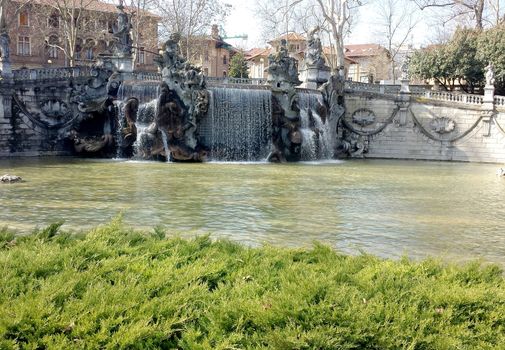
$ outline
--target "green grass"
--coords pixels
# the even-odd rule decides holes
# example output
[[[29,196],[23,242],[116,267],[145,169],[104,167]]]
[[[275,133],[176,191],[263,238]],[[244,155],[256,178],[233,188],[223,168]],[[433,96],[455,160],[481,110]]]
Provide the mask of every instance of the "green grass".
[[[192,239],[166,238],[163,230],[157,229],[150,233],[140,233],[124,227],[119,219],[80,236],[60,232],[60,223],[26,236],[14,236],[5,229],[0,231],[0,349],[333,349],[505,349],[505,283],[501,270],[495,266],[481,266],[476,263],[463,266],[448,265],[432,260],[419,262],[383,260],[369,255],[349,256],[338,253],[328,247],[316,244],[312,249],[250,248],[226,241],[213,241],[207,236]]]

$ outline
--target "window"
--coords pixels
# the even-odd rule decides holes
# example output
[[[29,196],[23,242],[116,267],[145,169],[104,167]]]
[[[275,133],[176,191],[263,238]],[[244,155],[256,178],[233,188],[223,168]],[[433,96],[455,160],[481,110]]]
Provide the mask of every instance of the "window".
[[[227,72],[225,71],[223,71],[223,77],[227,77]]]
[[[138,55],[138,63],[141,64],[145,64],[146,62],[146,54],[143,47],[142,46],[139,50]]]
[[[98,28],[102,30],[107,30],[108,32],[109,28],[107,20],[103,19],[100,19],[98,22]]]
[[[226,65],[227,65],[227,56],[225,55],[223,55],[223,64]]]
[[[81,59],[81,55],[82,49],[81,45],[77,44],[75,50],[75,58],[79,60]]]
[[[30,41],[30,37],[26,36],[19,36],[18,39],[18,55],[24,56],[28,56],[31,54]]]
[[[49,58],[53,58],[56,59],[58,58],[58,49],[55,47],[54,46],[50,46],[48,49],[48,54]]]
[[[58,42],[58,37],[54,36],[52,36],[49,38],[48,45],[48,57],[50,58],[54,58],[54,59],[58,58],[58,49],[54,46],[50,46],[52,45],[56,45]]]
[[[48,19],[48,27],[53,28],[59,28],[59,16],[56,14],[52,14]]]
[[[21,11],[18,16],[19,26],[29,26],[29,16],[28,11],[24,10],[25,11]]]
[[[87,60],[93,60],[94,56],[93,52],[93,48],[89,47],[87,47],[85,52],[85,56]]]
[[[208,62],[209,60],[209,51],[207,50],[205,50],[204,55],[204,62]]]
[[[207,76],[209,75],[209,69],[208,68],[204,68],[204,75]]]

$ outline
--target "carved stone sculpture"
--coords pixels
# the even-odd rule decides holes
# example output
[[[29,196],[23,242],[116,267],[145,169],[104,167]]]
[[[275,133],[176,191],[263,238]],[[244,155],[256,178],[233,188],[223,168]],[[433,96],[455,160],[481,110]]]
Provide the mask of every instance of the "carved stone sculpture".
[[[368,152],[368,139],[364,136],[359,135],[349,130],[344,129],[341,137],[338,144],[336,154],[340,157],[363,158],[364,154]]]
[[[139,106],[139,100],[136,98],[129,98],[125,104],[124,108],[124,112],[126,125],[121,131],[123,138],[123,142],[122,147],[125,148],[132,146],[136,139],[137,135],[136,118]]]
[[[269,55],[268,81],[272,86],[272,115],[273,119],[272,142],[273,149],[267,160],[274,162],[295,161],[300,160],[301,155],[302,135],[300,129],[301,125],[300,116],[300,110],[298,104],[298,98],[295,87],[301,83],[298,78],[298,73],[296,60],[288,55],[285,40],[282,40],[280,48],[276,55]]]
[[[455,129],[456,125],[455,121],[449,118],[445,117],[440,117],[432,120],[430,124],[432,130],[439,134],[444,134],[452,132]]]
[[[7,32],[2,32],[0,35],[0,56],[1,54],[0,60],[4,62],[9,61],[10,55],[10,40],[9,36]]]
[[[301,83],[298,77],[298,65],[296,59],[289,56],[287,48],[287,41],[282,38],[278,53],[269,55],[268,82],[275,88],[288,88],[300,85]]]
[[[172,159],[177,161],[201,161],[205,156],[205,152],[199,143],[196,132],[198,120],[207,114],[209,102],[209,93],[206,88],[205,78],[200,68],[193,65],[180,56],[179,43],[180,37],[179,33],[173,33],[164,45],[163,53],[157,62],[162,72],[163,81],[159,98],[157,112],[155,120],[157,126],[166,136]]]
[[[320,29],[319,27],[312,28],[307,34],[307,48],[305,56],[306,63],[307,65],[321,67],[325,65],[324,57],[322,56],[323,52],[321,41],[317,33],[318,33]]]
[[[486,86],[489,87],[494,85],[495,81],[494,65],[490,62],[489,63],[485,68],[486,70],[485,76],[486,80]]]
[[[408,80],[409,78],[409,58],[405,58],[401,66],[401,80]]]
[[[375,122],[376,118],[374,112],[368,109],[364,108],[361,108],[357,110],[352,114],[352,122],[362,127],[368,126],[373,124]]]
[[[130,56],[132,52],[132,41],[130,35],[131,28],[132,26],[129,17],[125,11],[122,0],[120,3],[117,7],[119,12],[117,23],[113,28],[113,34],[117,41],[116,53],[121,56]]]

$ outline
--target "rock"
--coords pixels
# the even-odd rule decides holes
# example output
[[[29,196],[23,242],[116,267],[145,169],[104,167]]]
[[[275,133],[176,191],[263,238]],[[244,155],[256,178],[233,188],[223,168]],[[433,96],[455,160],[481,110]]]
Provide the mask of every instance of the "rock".
[[[0,177],[0,182],[3,183],[12,183],[21,182],[23,181],[21,177],[13,175],[6,174]]]

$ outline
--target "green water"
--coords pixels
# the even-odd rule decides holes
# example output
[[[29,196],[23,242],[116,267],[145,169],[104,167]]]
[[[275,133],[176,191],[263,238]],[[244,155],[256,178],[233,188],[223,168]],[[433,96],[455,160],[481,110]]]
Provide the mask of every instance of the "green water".
[[[224,237],[254,245],[266,243],[287,246],[308,246],[315,240],[325,242],[345,252],[356,253],[364,251],[386,257],[410,256],[418,259],[428,255],[459,261],[477,258],[505,265],[505,179],[496,175],[497,165],[403,161],[387,161],[371,160],[325,163],[279,165],[269,164],[175,164],[151,162],[106,161],[61,159],[0,159],[0,174],[9,173],[23,177],[27,182],[0,186],[0,226],[8,226],[22,232],[60,220],[65,220],[67,228],[80,229],[106,223],[122,211],[126,223],[139,228],[151,228],[158,225],[190,235],[211,232],[214,237]]]

